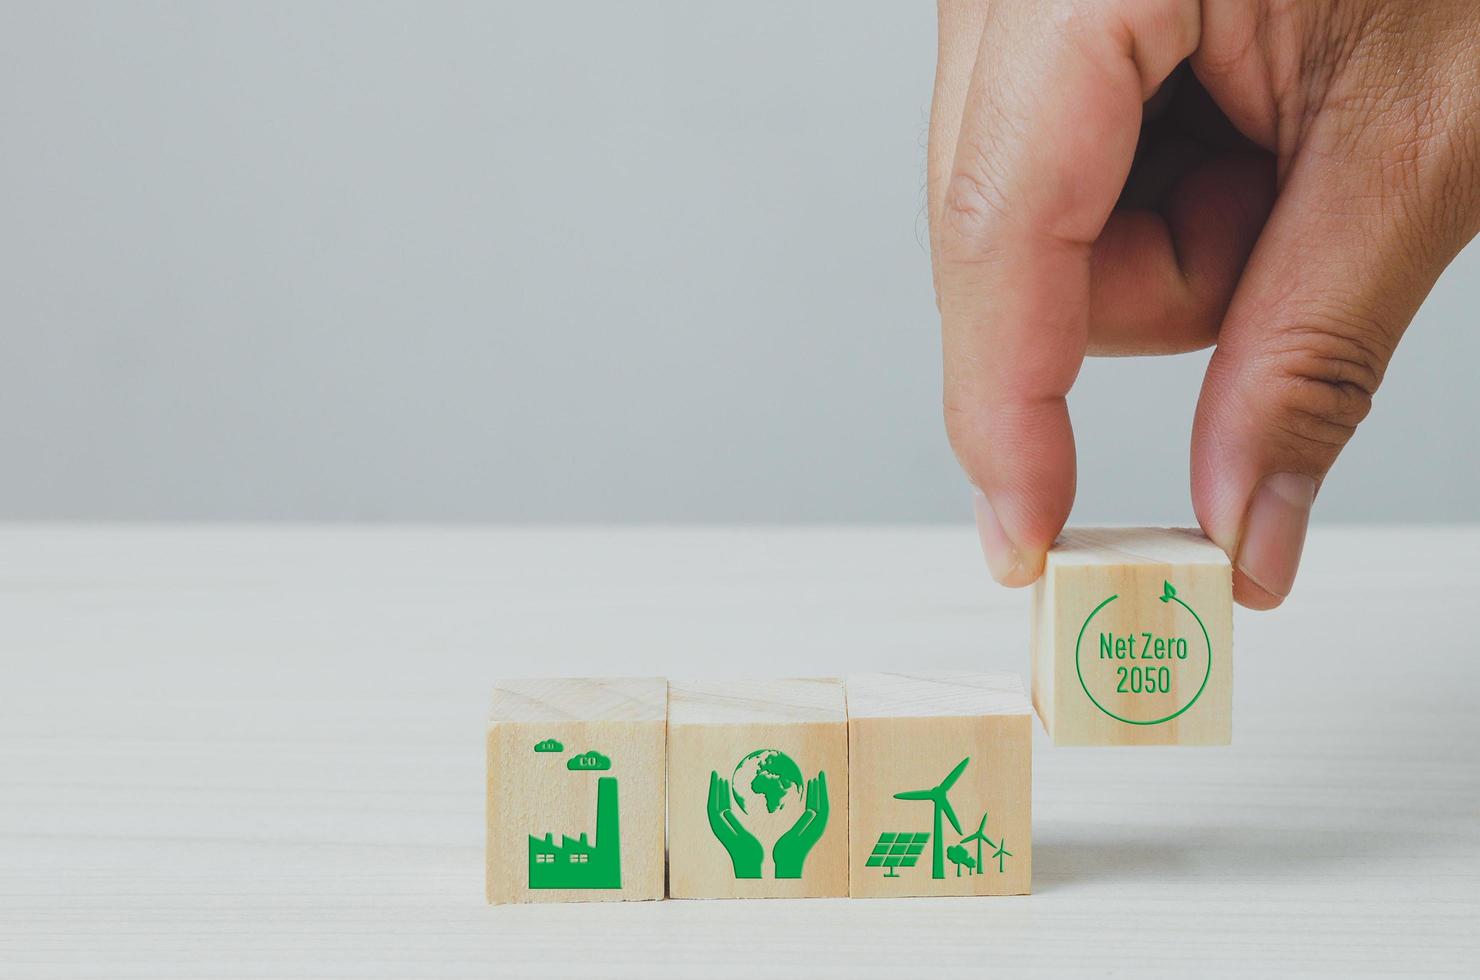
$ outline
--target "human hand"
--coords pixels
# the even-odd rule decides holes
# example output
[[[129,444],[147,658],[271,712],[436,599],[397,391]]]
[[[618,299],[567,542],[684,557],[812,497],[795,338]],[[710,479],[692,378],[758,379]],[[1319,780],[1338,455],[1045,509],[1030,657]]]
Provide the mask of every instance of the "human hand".
[[[939,59],[930,129],[929,204],[936,293],[943,324],[945,415],[953,448],[977,491],[978,528],[993,577],[1015,587],[1035,581],[1074,501],[1075,451],[1065,398],[1085,355],[1187,352],[1216,342],[1195,416],[1191,464],[1192,498],[1199,523],[1235,562],[1234,597],[1251,608],[1273,608],[1291,591],[1315,492],[1371,403],[1397,342],[1441,271],[1480,228],[1480,2],[1462,0],[941,0]]]
[[[811,849],[825,830],[830,810],[828,798],[825,772],[820,772],[816,778],[807,781],[805,809],[793,826],[777,840],[773,847],[773,860],[776,878],[800,878],[805,861]]]
[[[730,856],[736,879],[760,878],[763,855],[763,848],[757,839],[734,817],[731,807],[732,798],[729,781],[719,777],[718,773],[712,771],[707,809],[710,827],[715,836],[725,848]]]

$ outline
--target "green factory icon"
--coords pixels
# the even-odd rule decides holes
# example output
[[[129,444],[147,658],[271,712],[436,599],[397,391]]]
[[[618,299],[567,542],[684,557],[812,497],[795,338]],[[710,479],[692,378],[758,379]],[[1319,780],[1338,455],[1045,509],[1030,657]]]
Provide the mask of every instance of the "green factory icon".
[[[583,831],[575,838],[562,834],[558,844],[553,833],[529,836],[528,869],[528,888],[533,889],[619,889],[621,885],[620,832],[618,782],[615,776],[602,776],[597,779],[597,803],[594,842]],[[610,759],[593,750],[571,758],[564,769],[571,773],[612,768]],[[535,752],[561,751],[549,747],[555,740],[548,740],[536,745]]]

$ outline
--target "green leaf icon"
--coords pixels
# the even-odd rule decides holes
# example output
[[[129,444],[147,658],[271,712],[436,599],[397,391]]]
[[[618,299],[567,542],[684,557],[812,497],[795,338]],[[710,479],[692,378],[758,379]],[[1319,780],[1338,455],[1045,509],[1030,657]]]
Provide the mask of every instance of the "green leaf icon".
[[[1169,581],[1164,581],[1164,592],[1160,598],[1161,602],[1165,603],[1176,597],[1177,593],[1175,589]]]

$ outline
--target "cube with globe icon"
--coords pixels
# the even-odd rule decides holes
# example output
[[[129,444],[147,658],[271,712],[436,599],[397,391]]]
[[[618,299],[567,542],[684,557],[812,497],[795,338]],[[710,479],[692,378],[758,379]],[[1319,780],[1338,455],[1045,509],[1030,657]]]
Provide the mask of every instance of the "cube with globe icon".
[[[669,688],[668,761],[668,799],[669,896],[673,898],[843,897],[848,894],[848,795],[847,716],[842,682],[834,678],[671,682]]]

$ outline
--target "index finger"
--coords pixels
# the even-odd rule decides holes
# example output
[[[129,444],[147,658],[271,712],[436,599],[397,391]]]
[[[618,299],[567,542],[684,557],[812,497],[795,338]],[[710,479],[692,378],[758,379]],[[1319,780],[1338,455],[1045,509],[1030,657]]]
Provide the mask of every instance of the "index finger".
[[[1024,586],[1038,577],[1048,548],[1068,517],[1074,494],[1075,468],[1073,437],[1065,400],[1089,344],[1092,249],[1116,203],[1134,155],[1144,101],[1197,45],[1199,20],[1197,0],[1103,3],[1011,0],[987,6],[972,74],[964,92],[948,78],[937,78],[937,107],[933,113],[930,181],[932,250],[943,337],[945,414],[953,448],[977,492],[978,522],[991,571],[1004,584]],[[943,38],[983,9],[981,4],[942,4],[942,74],[958,70],[963,48]],[[958,131],[947,122],[955,100],[962,106]]]

